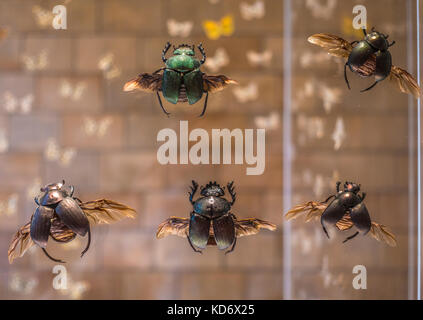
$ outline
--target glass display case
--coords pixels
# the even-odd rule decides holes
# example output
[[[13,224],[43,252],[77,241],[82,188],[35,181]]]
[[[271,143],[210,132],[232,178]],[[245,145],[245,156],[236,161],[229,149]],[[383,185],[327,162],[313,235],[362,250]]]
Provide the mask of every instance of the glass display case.
[[[334,56],[308,40],[310,36],[322,33],[344,38],[347,53],[365,38],[362,28],[364,22],[370,35],[372,27],[387,37],[392,64],[407,71],[420,83],[422,4],[417,0],[181,0],[65,0],[0,0],[0,299],[421,299],[421,100],[400,91],[390,75],[369,91],[359,92],[373,84],[375,77],[361,78],[346,63],[348,56]],[[67,264],[50,261],[36,243],[10,263],[11,242],[15,232],[30,222],[38,206],[34,201],[43,186],[64,180],[75,188],[74,196],[84,202],[96,199],[112,199],[136,209],[136,215],[110,225],[91,219],[91,248],[81,259],[88,237],[77,235],[67,243],[48,240],[47,250],[52,257],[63,259]],[[172,216],[180,217],[187,226],[200,193],[189,199],[193,179],[202,187],[214,181],[226,188],[224,197],[232,206],[224,212],[233,214],[236,246],[230,254],[211,244],[197,254],[183,232],[160,238],[159,225]],[[206,61],[200,67],[200,100],[190,104],[196,83],[184,78],[178,85],[179,102],[174,105],[165,80],[176,67],[166,64],[178,49],[194,48],[197,61],[202,60],[201,42]],[[354,182],[360,186],[359,201],[343,208],[346,215],[365,205],[370,217],[369,227],[343,244],[344,239],[355,235],[357,223],[343,215],[332,226],[319,220],[333,199],[323,203],[329,196],[350,192]],[[294,207],[314,201],[315,215],[288,220],[285,215]],[[138,80],[146,72],[160,83],[155,89]],[[239,225],[251,217],[258,224],[243,233]],[[225,84],[219,93],[212,89],[217,74]],[[234,181],[236,201],[231,198],[229,182]],[[369,45],[373,57],[380,51]],[[24,239],[30,240],[29,224]],[[345,83],[344,68],[351,88]],[[213,229],[212,237],[222,229]]]

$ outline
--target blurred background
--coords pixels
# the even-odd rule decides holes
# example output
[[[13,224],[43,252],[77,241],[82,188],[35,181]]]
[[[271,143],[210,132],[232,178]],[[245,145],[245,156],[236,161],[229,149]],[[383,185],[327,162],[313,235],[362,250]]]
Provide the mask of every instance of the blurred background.
[[[367,6],[368,24],[389,35],[397,44],[391,48],[394,63],[416,76],[416,1],[390,0],[355,1],[323,0],[200,0],[77,0],[55,1],[31,0],[0,0],[0,28],[3,39],[0,43],[0,299],[415,299],[417,287],[416,198],[416,101],[397,91],[385,81],[369,92],[360,94],[359,90],[368,87],[373,79],[361,79],[349,73],[352,90],[348,90],[343,78],[343,63],[305,41],[309,35],[321,32],[336,34],[350,41],[362,39],[362,33],[352,28],[352,9],[357,3]],[[10,266],[7,259],[7,250],[12,236],[20,226],[28,222],[36,207],[33,200],[41,185],[62,180],[76,187],[76,196],[85,201],[106,197],[130,205],[138,211],[137,218],[112,225],[94,227],[92,247],[82,260],[78,257],[87,240],[78,238],[65,246],[49,241],[48,251],[67,262],[68,290],[53,290],[53,263],[35,246]],[[155,240],[157,225],[169,216],[188,217],[191,209],[187,193],[192,178],[204,185],[211,179],[224,184],[234,179],[238,195],[233,211],[238,218],[257,217],[278,224],[277,232],[262,231],[258,235],[239,239],[235,252],[227,255],[211,246],[201,255],[194,253],[185,239],[173,237]],[[157,133],[164,128],[179,130],[179,120],[189,120],[189,129],[266,128],[266,170],[262,176],[246,176],[246,165],[160,165],[157,160]],[[193,106],[163,104],[172,114],[169,119],[163,114],[154,94],[121,92],[124,83],[143,72],[153,72],[162,66],[161,53],[167,40],[174,44],[202,42],[208,57],[203,70],[210,74],[225,74],[240,83],[209,97],[207,114],[200,119],[203,100]],[[334,192],[337,180],[356,180],[368,195],[365,202],[374,220],[388,226],[397,235],[398,247],[391,248],[368,237],[359,236],[347,244],[341,244],[346,235],[332,232],[330,241],[326,238],[318,222],[306,224],[301,219],[293,222],[283,222],[284,209],[311,200],[322,201]],[[63,4],[67,10],[67,30],[52,29],[53,6]],[[356,264],[367,267],[367,290],[355,290],[352,284]]]

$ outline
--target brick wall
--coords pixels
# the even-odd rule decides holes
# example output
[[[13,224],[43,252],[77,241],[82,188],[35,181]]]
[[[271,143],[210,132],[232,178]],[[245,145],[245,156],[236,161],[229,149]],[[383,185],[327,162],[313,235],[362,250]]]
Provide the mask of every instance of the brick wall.
[[[59,2],[35,0],[0,0],[0,26],[9,28],[9,35],[0,45],[0,136],[7,145],[0,154],[0,202],[12,209],[0,212],[0,298],[191,299],[281,299],[283,290],[282,184],[283,28],[283,1],[265,1],[265,18],[246,20],[240,11],[240,1],[221,0],[214,4],[206,0],[162,1],[130,0],[70,0],[65,3],[68,10],[68,31],[53,30],[44,16]],[[293,223],[290,238],[292,245],[292,263],[291,276],[293,298],[406,298],[408,261],[408,120],[407,97],[388,89],[386,82],[368,94],[358,95],[356,91],[367,83],[350,76],[353,92],[346,89],[339,64],[326,60],[310,66],[304,64],[304,54],[320,52],[304,41],[309,34],[319,32],[343,33],[342,18],[351,16],[353,2],[338,2],[330,19],[315,16],[305,0],[293,2],[293,141],[295,152],[293,164],[293,204],[310,199],[320,199],[333,190],[335,176],[359,181],[368,193],[367,205],[374,219],[388,225],[398,236],[399,248],[391,249],[371,239],[357,239],[346,245],[340,244],[341,236],[328,242],[317,224]],[[107,197],[123,202],[137,209],[139,216],[133,221],[124,221],[112,226],[94,227],[92,248],[81,261],[78,255],[86,242],[82,238],[65,245],[49,244],[50,254],[65,259],[71,283],[69,291],[59,292],[51,287],[53,266],[36,247],[12,265],[7,262],[6,251],[13,232],[29,219],[34,210],[33,193],[39,186],[62,179],[76,186],[77,196],[84,200]],[[218,48],[225,48],[231,62],[217,71],[238,80],[241,89],[253,82],[258,88],[258,97],[240,103],[232,88],[209,97],[209,105],[205,118],[198,119],[203,104],[174,106],[164,103],[173,116],[166,118],[153,95],[142,93],[122,93],[123,84],[141,72],[152,72],[161,66],[161,51],[168,40],[174,43],[202,43],[210,59]],[[238,218],[255,216],[278,224],[278,232],[263,232],[256,236],[239,239],[235,252],[227,256],[215,248],[207,248],[203,255],[194,254],[185,239],[171,237],[155,240],[156,225],[171,215],[188,216],[191,208],[186,195],[191,178],[203,184],[212,179],[224,184],[235,179],[239,199],[233,209]],[[246,165],[160,165],[157,161],[157,132],[163,128],[179,129],[179,120],[188,120],[190,130],[196,128],[255,128],[259,117],[269,117],[274,112],[278,120],[274,129],[266,131],[266,172],[260,176],[245,176]],[[378,11],[380,1],[361,1],[368,6],[370,24],[387,28],[398,44],[392,48],[395,63],[405,67],[405,8],[402,1],[392,0],[382,16]],[[217,20],[228,14],[233,15],[235,30],[230,37],[223,36],[216,40],[208,40],[200,24],[206,19]],[[319,89],[311,96],[299,96],[309,81],[341,90],[340,99],[327,114]],[[352,290],[352,269],[358,263],[368,267],[368,291]],[[189,38],[170,37],[167,27],[169,19],[194,22]],[[253,66],[245,54],[250,50],[257,52],[271,51],[273,55],[269,66]],[[334,150],[331,134],[339,117],[344,121],[346,137],[339,150]],[[313,117],[322,123],[325,132],[317,136],[299,124]],[[99,70],[99,62],[108,60],[110,69]],[[324,180],[322,189],[313,191],[319,178]],[[392,21],[398,21],[398,29],[392,27]],[[13,211],[13,199],[17,199],[17,208]],[[15,110],[7,109],[15,102]]]

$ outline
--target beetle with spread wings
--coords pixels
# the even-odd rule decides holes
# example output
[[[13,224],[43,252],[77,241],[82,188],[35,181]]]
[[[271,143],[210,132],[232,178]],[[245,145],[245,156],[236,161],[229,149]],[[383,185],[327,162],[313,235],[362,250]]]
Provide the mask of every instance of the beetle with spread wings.
[[[233,182],[227,183],[227,189],[232,198],[231,202],[222,197],[225,195],[225,188],[214,182],[208,183],[205,187],[201,187],[201,197],[194,201],[193,198],[198,188],[198,184],[192,180],[191,192],[189,192],[189,200],[193,207],[190,218],[185,218],[171,217],[159,225],[156,236],[159,239],[171,235],[187,238],[190,245],[195,252],[202,253],[201,250],[210,245],[216,245],[221,250],[229,249],[226,254],[232,252],[235,247],[237,238],[244,236],[257,234],[261,229],[276,230],[276,226],[266,221],[254,218],[238,220],[230,210],[236,199],[236,194],[234,191]]]
[[[359,233],[368,234],[378,241],[384,242],[390,246],[395,247],[397,244],[394,234],[389,231],[386,226],[377,223],[371,220],[367,209],[363,201],[366,196],[365,193],[359,194],[360,190],[360,185],[350,182],[345,182],[343,191],[340,188],[341,182],[337,182],[336,188],[337,192],[335,195],[331,195],[326,201],[320,202],[311,201],[301,205],[296,206],[286,213],[285,218],[289,221],[305,215],[305,222],[320,219],[322,228],[329,239],[329,235],[326,228],[329,225],[335,226],[339,231],[347,231],[354,227],[358,230],[353,235],[346,238],[344,243],[356,237]]]
[[[159,103],[164,113],[169,116],[162,103],[159,93],[160,92],[167,101],[173,104],[181,102],[187,102],[191,105],[199,101],[205,92],[206,95],[203,110],[200,116],[203,116],[207,108],[208,94],[217,92],[222,90],[230,84],[235,84],[237,82],[223,75],[211,76],[201,72],[200,67],[206,60],[206,55],[201,43],[198,48],[202,56],[201,60],[195,59],[195,48],[186,44],[182,44],[177,47],[174,46],[173,56],[167,59],[166,54],[172,45],[168,41],[162,53],[162,60],[165,64],[165,67],[159,69],[153,73],[142,73],[137,78],[130,81],[125,84],[123,90],[127,92],[135,90],[156,93],[158,98]]]
[[[90,246],[91,238],[90,224],[107,224],[115,222],[127,217],[134,218],[136,213],[134,209],[115,201],[106,199],[84,202],[73,196],[74,189],[71,185],[68,191],[64,186],[64,181],[60,183],[50,184],[40,189],[42,193],[34,199],[38,207],[32,216],[30,221],[18,230],[14,236],[9,247],[8,254],[9,263],[13,263],[13,260],[24,255],[27,250],[35,244],[41,247],[46,256],[54,262],[64,263],[64,261],[56,259],[50,256],[46,250],[48,239],[50,237],[57,242],[66,243],[75,239],[77,235],[84,236],[88,233],[88,240],[85,250],[81,253],[81,257],[87,252]]]
[[[390,44],[387,40],[389,36],[374,30],[374,27],[369,35],[363,28],[364,40],[349,42],[337,36],[324,33],[315,34],[309,37],[308,41],[325,49],[331,55],[347,59],[344,68],[344,75],[348,88],[350,87],[346,72],[347,65],[351,71],[363,77],[375,76],[375,82],[368,88],[361,91],[363,92],[371,89],[380,82],[387,78],[402,92],[408,94],[412,94],[416,99],[420,98],[422,92],[416,80],[405,70],[392,64],[392,58],[388,48],[395,44],[395,41]]]

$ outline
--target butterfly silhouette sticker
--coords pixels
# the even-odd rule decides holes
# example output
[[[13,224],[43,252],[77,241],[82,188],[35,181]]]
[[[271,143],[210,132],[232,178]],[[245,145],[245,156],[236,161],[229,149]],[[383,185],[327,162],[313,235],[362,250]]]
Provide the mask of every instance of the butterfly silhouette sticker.
[[[241,2],[240,5],[240,9],[241,17],[245,20],[250,21],[254,19],[260,19],[264,17],[265,15],[265,8],[264,1],[260,0],[257,0],[254,4],[249,4],[245,2]]]
[[[173,37],[180,37],[184,38],[188,37],[191,33],[194,23],[191,21],[187,21],[179,22],[174,19],[171,19],[167,20],[167,27],[169,35]]]
[[[228,65],[229,63],[229,57],[225,49],[223,48],[218,48],[215,53],[212,57],[208,56],[206,61],[204,65],[209,71],[214,73],[219,71],[222,68]]]
[[[218,21],[208,20],[203,21],[202,23],[203,29],[205,32],[207,37],[212,40],[216,40],[220,38],[222,36],[231,36],[234,32],[234,23],[232,15],[227,15],[223,17]]]
[[[32,94],[28,94],[24,96],[19,98],[14,95],[10,91],[6,91],[3,95],[3,107],[6,112],[10,114],[20,113],[21,114],[27,114],[31,112],[34,98]]]

